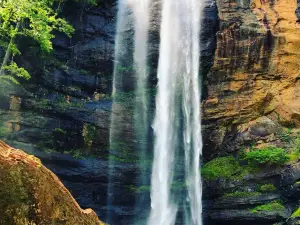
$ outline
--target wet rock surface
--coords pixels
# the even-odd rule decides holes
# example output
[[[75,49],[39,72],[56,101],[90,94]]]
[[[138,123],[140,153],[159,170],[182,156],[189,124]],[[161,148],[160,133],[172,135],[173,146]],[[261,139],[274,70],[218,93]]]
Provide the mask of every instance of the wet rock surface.
[[[0,224],[6,225],[21,224],[68,224],[105,225],[98,218],[92,209],[82,210],[68,191],[54,174],[41,164],[40,160],[31,155],[27,155],[21,150],[13,149],[0,140],[0,152],[1,158],[0,162],[1,172],[0,179],[2,186],[0,194],[1,198]]]
[[[71,40],[59,34],[54,40],[55,58],[43,60],[28,53],[21,60],[26,68],[35,75],[22,89],[18,87],[7,87],[1,95],[0,108],[0,138],[8,141],[11,145],[24,150],[41,158],[42,162],[57,175],[71,192],[82,207],[93,208],[101,219],[107,219],[107,211],[113,211],[114,224],[132,224],[132,218],[142,213],[143,209],[137,210],[133,207],[136,201],[136,196],[142,196],[150,205],[149,188],[145,187],[147,194],[137,193],[138,151],[135,147],[137,140],[134,135],[132,101],[132,95],[121,96],[122,101],[113,106],[111,98],[116,14],[117,9],[115,1],[107,1],[99,7],[87,7],[81,4],[72,3],[72,7],[66,6],[63,12],[76,29],[76,33]],[[201,73],[203,77],[203,108],[204,162],[220,156],[237,154],[242,149],[253,145],[262,147],[269,144],[286,147],[282,140],[286,136],[279,134],[282,128],[299,128],[299,42],[299,10],[297,3],[289,0],[267,1],[237,1],[220,0],[206,4],[202,30]],[[243,180],[229,181],[221,180],[204,182],[204,208],[205,224],[273,224],[277,223],[300,224],[297,218],[288,219],[297,206],[299,199],[299,163],[294,162],[286,166],[268,169],[246,176]],[[109,139],[112,107],[120,108],[116,119],[125,141],[121,143],[115,143],[116,148],[112,165],[115,191],[114,206],[107,205],[109,182]],[[156,68],[157,63],[159,16],[152,23],[150,56],[152,68],[150,86],[156,87]],[[271,183],[277,187],[276,191],[255,196],[239,197],[223,197],[227,194],[237,192],[255,192],[257,185],[261,185]],[[250,209],[274,201],[283,201],[286,210],[257,213],[251,213]],[[129,82],[128,89],[132,89],[133,83]]]

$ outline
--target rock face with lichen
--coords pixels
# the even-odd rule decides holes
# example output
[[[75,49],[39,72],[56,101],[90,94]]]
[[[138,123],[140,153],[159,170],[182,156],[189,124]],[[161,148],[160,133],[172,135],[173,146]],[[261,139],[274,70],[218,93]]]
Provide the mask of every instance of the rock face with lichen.
[[[256,165],[256,170],[238,176],[237,170],[230,179],[221,175],[213,181],[207,178],[204,179],[205,218],[209,224],[299,224],[299,219],[291,214],[298,208],[299,190],[299,152],[300,104],[299,60],[300,48],[300,27],[297,16],[298,9],[297,2],[288,0],[268,1],[254,0],[250,1],[218,0],[219,30],[216,35],[217,41],[213,64],[208,74],[205,83],[207,91],[207,95],[203,102],[204,130],[205,141],[204,154],[205,161],[213,162],[217,159],[227,159],[222,157],[230,155],[235,158],[236,165],[243,166],[239,169],[246,171],[245,162],[240,155],[246,152],[264,149],[270,146],[281,148],[292,155],[290,161],[284,165]],[[261,186],[272,186],[274,190],[261,191]],[[259,206],[259,210],[252,210]],[[277,202],[280,207],[276,207]]]
[[[296,15],[297,3],[291,0],[265,1],[244,1],[218,0],[217,4],[220,23],[220,28],[217,34],[217,43],[214,62],[206,82],[208,95],[203,104],[204,123],[211,127],[219,124],[218,130],[209,138],[216,143],[215,136],[219,138],[217,148],[221,146],[230,130],[234,130],[239,125],[266,115],[276,114],[280,122],[300,127],[300,97],[299,68],[300,26]],[[206,151],[206,155],[213,155],[215,151]]]
[[[70,225],[100,225],[105,223],[100,222],[96,214],[90,209],[86,210],[82,210],[66,188],[63,185],[56,176],[42,165],[39,159],[26,154],[21,150],[13,149],[0,140],[0,181],[1,185],[0,196],[0,225],[49,225],[61,224]]]

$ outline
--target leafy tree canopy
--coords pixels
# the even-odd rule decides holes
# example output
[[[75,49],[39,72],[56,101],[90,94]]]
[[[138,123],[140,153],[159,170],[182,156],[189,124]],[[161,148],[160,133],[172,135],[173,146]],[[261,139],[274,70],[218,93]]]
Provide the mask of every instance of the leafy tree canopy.
[[[34,39],[39,45],[42,51],[48,53],[53,50],[51,40],[54,36],[53,31],[60,31],[70,37],[74,31],[74,28],[64,19],[59,17],[54,8],[55,3],[59,4],[64,0],[0,0],[0,46],[7,51],[3,55],[3,59],[0,74],[0,78],[8,80],[18,84],[16,77],[22,77],[26,79],[31,78],[28,72],[22,68],[18,68],[17,64],[13,62],[13,57],[21,53],[16,43],[16,38],[24,36]],[[92,2],[95,0],[87,0]]]

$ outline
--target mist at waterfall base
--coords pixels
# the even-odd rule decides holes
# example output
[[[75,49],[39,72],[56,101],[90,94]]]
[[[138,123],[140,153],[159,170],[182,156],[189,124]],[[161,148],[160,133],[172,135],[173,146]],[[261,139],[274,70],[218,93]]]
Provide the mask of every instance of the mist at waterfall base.
[[[115,64],[113,86],[113,101],[110,132],[110,156],[120,156],[120,147],[117,143],[124,143],[132,149],[138,156],[138,160],[134,163],[128,163],[124,166],[113,158],[109,156],[109,185],[107,197],[107,222],[112,225],[125,224],[171,225],[175,224],[202,225],[202,189],[200,173],[200,156],[202,152],[200,103],[201,95],[199,85],[200,23],[202,8],[201,2],[197,0],[165,0],[158,2],[147,0],[119,0],[118,5],[118,18],[115,51]],[[158,83],[154,85],[150,82],[152,73],[148,57],[152,47],[149,39],[149,35],[153,19],[153,10],[157,8],[158,4],[161,15],[159,49],[159,61],[157,67],[157,73]],[[130,114],[128,107],[120,102],[120,96],[132,93],[133,106]],[[134,192],[134,209],[127,201],[131,196],[123,197],[129,185]],[[134,134],[128,132],[128,123],[134,127]],[[127,214],[135,215],[133,218],[123,220]],[[149,94],[154,87],[157,96]],[[135,139],[134,144],[125,141]],[[135,171],[131,174],[125,171]],[[156,99],[156,104],[151,104]]]

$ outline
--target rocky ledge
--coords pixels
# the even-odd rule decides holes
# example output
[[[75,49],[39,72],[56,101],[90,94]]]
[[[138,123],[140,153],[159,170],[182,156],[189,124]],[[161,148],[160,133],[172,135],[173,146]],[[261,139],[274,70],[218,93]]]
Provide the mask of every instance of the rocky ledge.
[[[11,225],[33,225],[37,224],[44,225],[85,225],[105,225],[98,218],[95,212],[92,209],[82,210],[70,193],[53,173],[47,169],[41,164],[40,160],[33,156],[28,155],[21,150],[14,149],[0,140],[0,182],[2,186],[0,193],[0,224]]]

